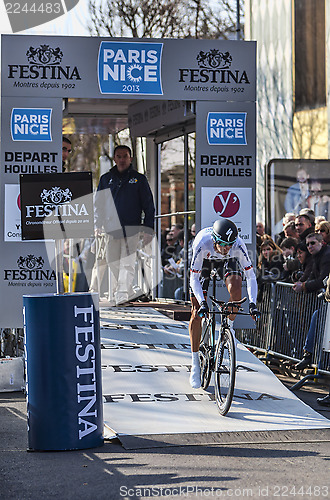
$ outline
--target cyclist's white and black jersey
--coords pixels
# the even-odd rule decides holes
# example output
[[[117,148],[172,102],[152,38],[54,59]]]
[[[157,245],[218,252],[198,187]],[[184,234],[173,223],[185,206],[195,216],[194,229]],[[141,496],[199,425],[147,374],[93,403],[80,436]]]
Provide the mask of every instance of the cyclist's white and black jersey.
[[[193,293],[200,304],[205,298],[203,293],[203,289],[201,281],[201,275],[204,260],[217,261],[221,262],[233,259],[238,261],[245,275],[247,282],[247,289],[250,303],[256,303],[257,293],[257,283],[251,260],[250,260],[246,246],[240,236],[231,247],[227,255],[222,255],[214,250],[214,241],[212,237],[212,226],[199,231],[195,238],[193,245],[193,252],[190,270],[190,286]]]

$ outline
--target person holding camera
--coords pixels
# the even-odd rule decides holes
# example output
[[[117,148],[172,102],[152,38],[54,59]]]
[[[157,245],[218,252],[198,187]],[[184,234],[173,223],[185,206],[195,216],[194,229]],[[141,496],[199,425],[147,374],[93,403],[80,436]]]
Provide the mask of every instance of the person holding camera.
[[[294,272],[298,270],[299,266],[299,262],[296,258],[296,250],[298,243],[296,239],[292,238],[285,238],[282,242],[280,246],[284,260],[283,266],[284,272],[282,277],[282,281],[287,282],[292,282],[292,276]]]

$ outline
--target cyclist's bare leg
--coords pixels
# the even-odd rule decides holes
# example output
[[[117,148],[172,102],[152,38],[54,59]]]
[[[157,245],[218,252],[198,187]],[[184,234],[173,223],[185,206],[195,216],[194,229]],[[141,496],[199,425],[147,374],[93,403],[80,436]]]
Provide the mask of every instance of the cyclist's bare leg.
[[[191,311],[191,316],[189,324],[189,332],[191,345],[192,357],[192,365],[190,377],[190,383],[192,388],[198,389],[201,385],[201,375],[199,359],[199,348],[202,328],[201,327],[202,319],[198,316],[197,312],[200,306],[196,298],[195,297],[191,297],[192,306]]]
[[[191,310],[191,315],[189,325],[189,331],[191,347],[191,352],[198,352],[200,343],[202,327],[202,318],[199,317],[197,313],[200,306],[196,298],[191,296],[191,301],[192,305]]]
[[[242,279],[240,275],[236,274],[232,274],[232,275],[227,276],[225,283],[228,291],[230,295],[230,301],[238,301],[241,299],[242,291]],[[236,315],[237,314],[230,314],[229,319],[233,321],[235,319]]]

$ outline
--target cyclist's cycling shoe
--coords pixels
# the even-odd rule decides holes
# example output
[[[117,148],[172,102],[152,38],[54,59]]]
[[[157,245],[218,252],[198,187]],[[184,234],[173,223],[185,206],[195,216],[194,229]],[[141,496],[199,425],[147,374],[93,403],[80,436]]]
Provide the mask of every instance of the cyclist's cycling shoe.
[[[302,370],[306,368],[311,365],[312,359],[312,353],[305,351],[304,355],[302,360],[295,365],[295,369],[298,370]]]
[[[197,389],[201,387],[201,374],[200,365],[198,364],[199,365],[195,364],[197,365],[192,365],[190,377],[190,384],[192,388]]]

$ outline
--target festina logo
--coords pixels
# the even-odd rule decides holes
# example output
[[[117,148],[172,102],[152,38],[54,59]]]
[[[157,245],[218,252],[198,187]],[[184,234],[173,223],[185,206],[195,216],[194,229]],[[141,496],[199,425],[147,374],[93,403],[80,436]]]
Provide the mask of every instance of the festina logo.
[[[77,361],[76,368],[76,372],[78,381],[76,385],[77,389],[77,400],[80,410],[77,415],[79,440],[83,439],[91,433],[97,430],[97,401],[96,380],[95,357],[96,359],[94,326],[93,305],[86,307],[79,307],[74,305],[74,316],[79,319],[83,326],[75,326],[76,356]]]
[[[4,281],[24,281],[28,280],[39,281],[56,281],[56,276],[55,271],[50,269],[44,269],[44,259],[40,256],[38,257],[32,254],[25,256],[20,256],[17,261],[17,269],[4,269]]]
[[[37,205],[26,205],[26,217],[29,218],[33,217],[37,218],[41,218],[53,216],[62,216],[69,217],[73,215],[75,216],[88,215],[88,212],[84,203],[70,203],[72,198],[72,193],[69,188],[63,189],[57,186],[47,190],[44,188],[40,195],[43,204]]]
[[[26,53],[28,64],[22,65],[16,65],[12,64],[8,65],[8,78],[33,79],[41,78],[43,80],[59,80],[63,79],[70,80],[81,80],[78,69],[76,66],[72,68],[71,66],[62,66],[61,63],[63,56],[62,50],[58,47],[54,49],[45,44],[37,48],[31,46]]]
[[[62,216],[66,217],[75,216],[87,216],[89,215],[86,207],[84,203],[81,204],[77,203],[69,204],[57,205],[53,204],[37,205],[26,205],[26,218],[32,218],[30,217],[41,218],[55,216]]]
[[[59,204],[67,202],[70,202],[72,198],[72,194],[69,188],[64,189],[60,189],[62,188],[55,186],[57,187],[54,187],[49,190],[43,189],[43,190],[40,195],[42,202],[46,204],[47,203]]]
[[[198,68],[191,69],[185,68],[179,69],[179,82],[207,83],[238,84],[250,84],[248,76],[245,70],[242,71],[238,70],[230,69],[232,62],[232,57],[229,52],[221,53],[218,49],[214,49],[207,52],[200,51],[196,58],[198,64]]]

